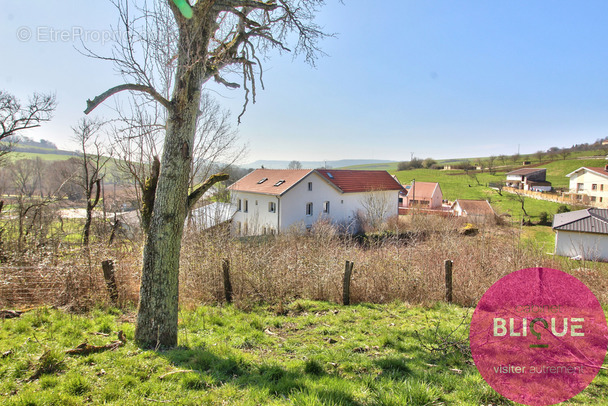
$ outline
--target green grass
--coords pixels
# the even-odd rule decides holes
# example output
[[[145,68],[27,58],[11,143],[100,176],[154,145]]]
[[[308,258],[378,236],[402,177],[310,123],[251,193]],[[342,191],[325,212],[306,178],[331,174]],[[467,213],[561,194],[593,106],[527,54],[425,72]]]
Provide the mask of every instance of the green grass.
[[[547,169],[547,181],[551,182],[554,187],[569,188],[569,179],[565,175],[583,166],[600,167],[604,167],[608,162],[606,159],[569,159],[567,160],[561,160],[555,161],[541,166]]]
[[[39,158],[44,161],[60,161],[67,160],[75,156],[69,155],[60,154],[44,153],[20,152],[12,152],[8,154],[8,158],[13,162],[18,160],[27,159],[34,159]]]
[[[494,176],[486,172],[476,174],[478,182],[461,171],[446,171],[426,169],[415,169],[417,170],[400,171],[394,172],[402,184],[410,184],[412,180],[428,182],[438,182],[442,190],[444,199],[452,201],[459,199],[488,200],[498,214],[508,214],[517,221],[524,217],[520,202],[516,200],[514,194],[502,192],[502,196],[488,186],[491,182],[498,183],[503,182],[506,178],[504,172],[497,172]],[[525,198],[524,208],[533,221],[538,221],[540,213],[544,211],[551,215],[555,214],[560,204],[531,198]]]
[[[250,405],[444,405],[514,404],[496,393],[486,384],[468,358],[460,353],[431,353],[421,345],[433,343],[432,324],[441,321],[440,331],[447,332],[471,315],[467,309],[440,303],[428,309],[400,303],[381,305],[362,304],[348,307],[322,302],[298,300],[283,308],[258,307],[246,313],[233,307],[207,306],[180,312],[179,348],[156,352],[138,349],[132,342],[134,328],[119,311],[98,309],[85,316],[69,314],[49,308],[36,309],[19,318],[2,321],[0,331],[0,353],[6,353],[0,360],[0,391],[3,395],[2,405],[78,405],[82,404],[137,405],[164,403],[182,405],[219,404]],[[124,330],[128,344],[116,350],[81,356],[64,354],[66,350],[86,341],[91,344],[102,345],[116,339],[116,330]],[[608,374],[603,370],[590,386],[569,404],[597,404],[605,395],[602,390],[608,385]]]

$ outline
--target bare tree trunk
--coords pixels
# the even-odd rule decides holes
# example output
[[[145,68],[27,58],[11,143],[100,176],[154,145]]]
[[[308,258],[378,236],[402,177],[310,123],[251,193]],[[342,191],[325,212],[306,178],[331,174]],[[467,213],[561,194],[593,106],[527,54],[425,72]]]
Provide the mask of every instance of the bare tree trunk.
[[[85,223],[83,231],[83,244],[85,247],[89,245],[90,235],[90,231],[92,220],[93,211],[98,203],[100,196],[100,184],[101,180],[97,179],[93,184],[96,185],[96,194],[95,199],[91,202],[91,196],[88,196],[87,200],[86,217]]]
[[[139,345],[150,348],[177,346],[178,294],[179,261],[182,237],[188,202],[188,189],[192,147],[194,139],[196,118],[198,113],[202,80],[201,69],[194,69],[183,76],[176,86],[173,99],[180,104],[169,118],[167,126],[167,133],[150,226],[144,250],[142,276],[139,307],[135,338]]]

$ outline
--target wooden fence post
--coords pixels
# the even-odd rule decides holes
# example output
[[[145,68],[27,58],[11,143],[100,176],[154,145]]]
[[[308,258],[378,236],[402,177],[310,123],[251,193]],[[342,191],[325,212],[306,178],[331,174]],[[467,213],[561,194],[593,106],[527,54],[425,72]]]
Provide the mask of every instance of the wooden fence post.
[[[452,292],[453,294],[453,284],[452,271],[453,261],[449,260],[445,260],[444,264],[445,272],[445,285],[446,291],[445,296],[446,300],[448,303],[452,303],[453,297]]]
[[[223,278],[224,284],[224,289],[225,299],[227,303],[232,303],[232,289],[229,270],[230,270],[230,264],[228,259],[225,257],[222,261]]]
[[[113,305],[117,305],[118,299],[118,294],[115,276],[114,264],[112,260],[102,260],[102,266],[103,274],[106,285],[111,301]]]
[[[346,261],[345,268],[343,284],[343,304],[345,305],[349,305],[350,303],[350,286],[352,271],[354,264],[354,262],[348,261]]]

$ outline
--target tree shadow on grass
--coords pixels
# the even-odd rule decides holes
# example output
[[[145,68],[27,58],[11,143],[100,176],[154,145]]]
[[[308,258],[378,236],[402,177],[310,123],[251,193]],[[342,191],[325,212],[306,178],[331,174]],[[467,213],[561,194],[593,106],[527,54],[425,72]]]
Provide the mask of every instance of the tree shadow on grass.
[[[301,371],[291,371],[275,364],[269,363],[256,364],[243,359],[237,355],[219,356],[202,347],[196,348],[181,348],[159,352],[159,356],[165,358],[179,370],[191,370],[196,372],[175,374],[172,379],[180,380],[182,386],[186,389],[205,389],[221,386],[228,383],[242,388],[253,387],[268,390],[269,396],[300,403],[296,400],[303,397],[314,400],[315,404],[330,405],[361,406],[347,391],[309,385],[312,380],[320,379],[323,375],[305,372],[303,366]]]

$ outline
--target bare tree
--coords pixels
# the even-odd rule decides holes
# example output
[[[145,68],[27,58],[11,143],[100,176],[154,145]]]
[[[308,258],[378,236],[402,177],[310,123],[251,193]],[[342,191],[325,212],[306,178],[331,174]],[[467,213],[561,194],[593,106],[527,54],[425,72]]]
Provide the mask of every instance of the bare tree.
[[[287,169],[302,169],[302,165],[300,161],[294,160],[293,160],[288,164]]]
[[[112,56],[104,58],[113,61],[128,83],[116,86],[88,101],[85,113],[89,113],[110,96],[123,91],[139,92],[149,100],[154,100],[166,109],[166,132],[149,233],[145,242],[139,308],[135,339],[141,345],[147,347],[171,347],[177,345],[178,283],[180,250],[185,217],[189,209],[213,183],[227,178],[227,175],[213,176],[189,194],[189,178],[201,97],[202,86],[211,79],[229,88],[236,88],[242,85],[227,79],[227,75],[240,72],[245,95],[244,110],[250,99],[255,102],[259,76],[262,71],[260,54],[271,48],[288,51],[287,42],[295,31],[297,41],[294,53],[302,52],[308,62],[313,63],[318,52],[317,41],[326,36],[313,21],[317,8],[323,4],[323,0],[201,0],[191,3],[186,0],[180,2],[180,10],[172,1],[156,2],[149,8],[144,7],[138,16],[130,16],[127,1],[116,0],[124,30],[123,42],[115,47]],[[170,71],[173,79],[166,91],[155,87],[155,78]],[[153,55],[167,51],[173,62],[167,66],[154,65]],[[173,17],[172,21],[166,18],[167,6]]]
[[[538,162],[541,162],[543,158],[544,158],[546,154],[545,151],[539,150],[535,153],[535,157],[537,158]]]
[[[385,191],[374,191],[365,194],[365,195],[360,202],[364,210],[362,214],[363,219],[372,230],[379,231],[384,222],[389,211],[391,203],[393,202]]]
[[[501,162],[503,166],[506,165],[507,160],[507,156],[503,154],[500,154],[498,157],[498,158]]]
[[[8,170],[13,182],[13,193],[15,197],[15,206],[17,214],[17,240],[18,250],[22,251],[26,235],[30,232],[35,224],[40,222],[42,215],[41,210],[45,207],[57,201],[65,181],[61,183],[53,193],[49,193],[46,197],[42,197],[34,196],[37,186],[36,161],[32,160],[22,159],[8,165]]]
[[[35,128],[40,126],[42,122],[49,121],[56,106],[55,96],[36,93],[30,98],[27,105],[22,105],[16,97],[0,89],[0,142],[0,163],[2,163],[2,159],[12,149],[13,145],[16,140],[15,136],[25,130]]]
[[[492,155],[487,159],[486,164],[491,175],[494,175],[496,172],[495,166],[496,156]]]
[[[76,127],[73,127],[74,134],[74,138],[78,143],[82,153],[80,175],[76,176],[76,181],[83,190],[86,203],[86,218],[83,230],[83,246],[89,246],[91,223],[92,223],[93,211],[99,202],[101,195],[101,190],[106,164],[111,156],[106,152],[104,155],[104,150],[98,134],[103,124],[97,121],[82,118]]]
[[[521,209],[523,213],[526,217],[530,217],[529,216],[525,208],[525,201],[526,203],[525,196],[521,193],[515,192],[514,194],[510,195],[510,197],[521,205]]]
[[[572,154],[571,150],[569,149],[564,148],[559,151],[559,155],[561,156],[563,160],[567,160],[565,159]]]

